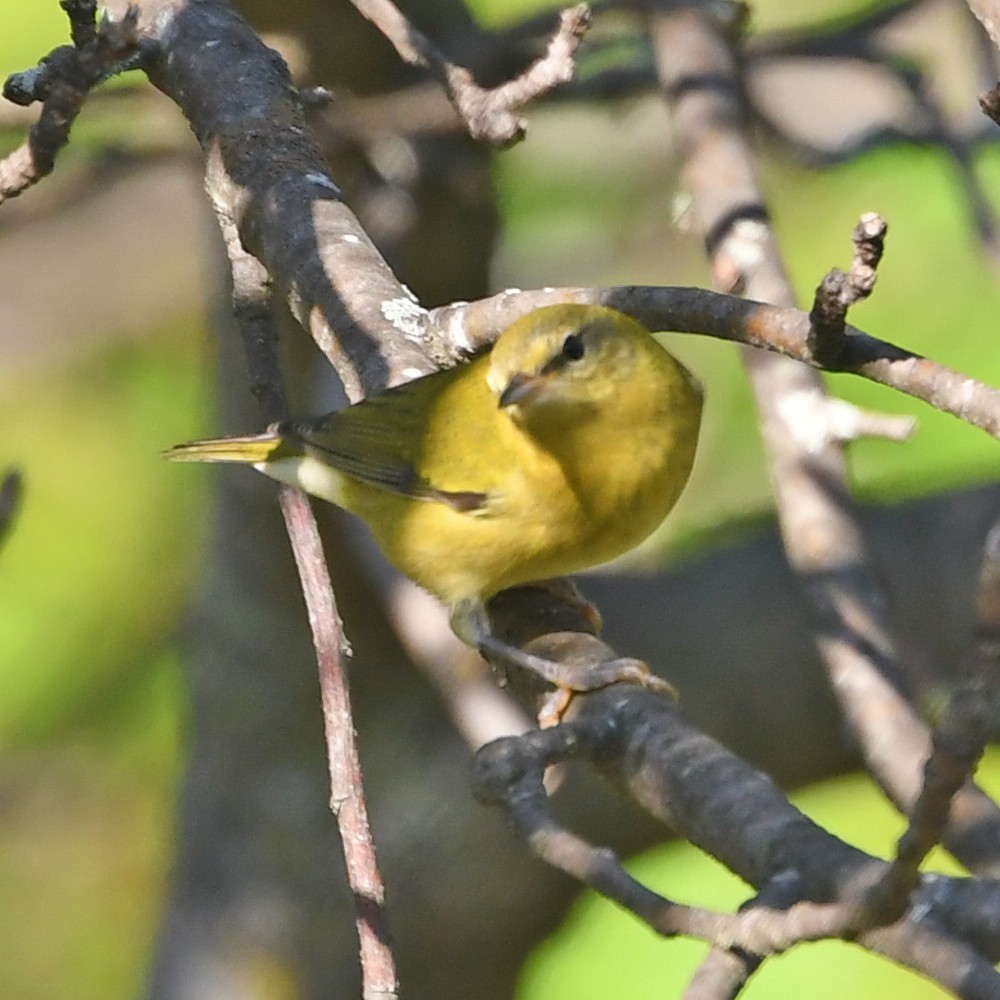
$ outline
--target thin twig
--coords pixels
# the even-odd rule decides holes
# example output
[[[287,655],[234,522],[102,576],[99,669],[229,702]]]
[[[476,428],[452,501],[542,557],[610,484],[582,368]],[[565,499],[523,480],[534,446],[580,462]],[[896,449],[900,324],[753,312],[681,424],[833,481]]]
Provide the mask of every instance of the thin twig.
[[[314,514],[303,491],[283,485],[278,497],[301,583],[317,658],[331,788],[330,805],[337,821],[349,884],[354,899],[364,1000],[390,1000],[398,995],[398,980],[390,939],[384,889],[368,817],[344,663],[350,653],[337,606]],[[219,220],[232,269],[234,312],[245,348],[252,391],[268,423],[288,415],[277,354],[277,335],[271,307],[270,283],[264,266],[242,248],[235,225],[220,212]]]
[[[337,821],[356,912],[364,1000],[390,1000],[398,996],[399,986],[388,927],[384,884],[379,870],[362,787],[362,777],[344,665],[349,650],[336,604],[318,530],[308,499],[301,491],[284,485],[280,491],[280,502],[300,578],[317,656],[331,783],[330,804]]]
[[[430,70],[444,87],[450,101],[474,138],[483,139],[501,148],[522,140],[526,130],[526,121],[518,112],[523,106],[573,78],[576,66],[576,51],[590,23],[590,9],[586,4],[564,9],[560,14],[558,29],[550,40],[545,54],[514,79],[491,89],[480,88],[469,70],[450,61],[426,36],[413,26],[391,0],[352,0],[354,6],[384,34],[405,62]]]
[[[909,816],[908,827],[898,842],[896,855],[881,881],[872,890],[867,901],[870,919],[885,923],[894,922],[902,914],[919,878],[920,865],[933,847],[940,842],[948,824],[957,827],[968,825],[974,818],[958,804],[953,810],[952,803],[961,788],[970,780],[991,735],[993,714],[1000,691],[1000,526],[999,522],[987,536],[979,582],[974,646],[940,723],[934,734],[932,750],[924,766],[923,786]]]

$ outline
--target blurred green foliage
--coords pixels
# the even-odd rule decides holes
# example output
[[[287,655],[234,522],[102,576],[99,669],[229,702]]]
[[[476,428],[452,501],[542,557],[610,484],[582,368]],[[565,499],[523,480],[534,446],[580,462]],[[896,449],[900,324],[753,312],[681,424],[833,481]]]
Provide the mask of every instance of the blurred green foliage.
[[[202,409],[203,386],[196,340],[191,330],[153,335],[148,343],[114,346],[61,370],[47,372],[5,387],[0,403],[0,425],[5,427],[2,462],[18,467],[24,479],[24,497],[0,563],[0,601],[6,624],[0,635],[0,745],[25,746],[50,735],[104,693],[121,675],[152,657],[175,621],[199,536],[198,499],[158,456],[164,446],[188,434]]]
[[[204,429],[205,379],[200,334],[188,317],[158,318],[160,329],[39,374],[0,374],[0,471],[15,464],[25,474],[25,502],[0,554],[0,897],[0,996],[29,1000],[112,1000],[136,995],[158,913],[170,852],[170,808],[182,752],[183,688],[170,638],[189,585],[204,517],[204,495],[159,459],[160,449]],[[775,220],[797,286],[804,302],[827,269],[850,261],[852,228],[862,211],[879,210],[890,222],[889,245],[874,298],[851,314],[856,325],[996,384],[1000,381],[1000,354],[982,349],[1000,312],[996,281],[978,254],[948,161],[935,152],[897,146],[829,171],[812,171],[770,158],[766,173]],[[507,228],[495,271],[498,285],[658,282],[706,284],[696,242],[674,228],[674,185],[666,165],[668,122],[656,102],[623,102],[610,108],[532,110],[529,141],[497,158],[496,177]],[[674,540],[719,533],[720,526],[764,512],[770,504],[766,470],[736,349],[697,338],[672,336],[671,345],[707,382],[709,403],[699,461],[691,487],[671,523]],[[678,996],[702,949],[688,942],[662,942],[605,902],[587,898],[525,973],[522,997]],[[833,391],[865,406],[919,416],[919,431],[907,445],[865,441],[851,449],[852,468],[863,496],[894,498],[997,476],[996,444],[983,434],[912,400],[854,378],[832,378]],[[814,945],[770,963],[753,988],[761,998],[800,994],[802,981],[831,987],[830,995],[900,993],[930,997],[887,965],[838,945]],[[853,842],[887,854],[900,822],[860,778],[808,792],[800,801],[816,818]],[[635,862],[634,873],[675,898],[731,909],[747,890],[692,849],[677,844]],[[0,70],[24,69],[66,38],[65,17],[55,0],[31,0],[4,10]],[[754,5],[753,27],[789,26],[868,6],[861,0],[818,0],[811,6],[768,0]],[[476,0],[473,7],[491,24],[541,8],[537,0]],[[988,183],[999,178],[1000,152],[985,150],[979,164]],[[89,124],[86,111],[73,137],[98,142],[108,124]]]
[[[138,995],[156,930],[170,859],[174,792],[181,762],[184,695],[179,664],[170,650],[174,625],[186,596],[202,525],[198,492],[171,475],[158,453],[165,444],[190,436],[204,409],[201,339],[194,327],[181,324],[142,343],[109,346],[66,366],[0,385],[1,462],[16,465],[25,479],[22,502],[0,560],[0,856],[0,996],[29,1000],[126,998]]]
[[[178,662],[169,654],[148,655],[121,677],[112,691],[106,692],[90,716],[36,747],[6,753],[0,762],[0,951],[0,996],[20,1000],[110,1000],[140,996],[165,890],[170,861],[173,800],[181,758],[179,708],[183,701]],[[84,674],[89,664],[84,658],[79,665]]]

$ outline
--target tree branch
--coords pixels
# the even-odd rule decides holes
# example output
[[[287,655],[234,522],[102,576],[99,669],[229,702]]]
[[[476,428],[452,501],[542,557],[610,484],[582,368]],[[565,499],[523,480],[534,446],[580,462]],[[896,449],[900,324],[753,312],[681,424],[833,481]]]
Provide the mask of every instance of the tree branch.
[[[315,518],[305,493],[290,486],[281,486],[279,500],[305,600],[318,666],[331,792],[330,805],[336,819],[355,909],[362,977],[362,994],[365,1000],[388,1000],[397,996],[399,987],[385,907],[385,892],[368,817],[345,666],[350,650],[339,614]],[[233,309],[246,354],[251,388],[268,423],[285,418],[287,411],[277,353],[278,335],[274,323],[267,272],[259,262],[243,250],[234,223],[220,212],[219,220],[233,275]]]
[[[469,70],[448,60],[428,38],[411,24],[391,0],[352,0],[355,7],[385,35],[405,62],[430,70],[444,88],[449,100],[473,138],[483,139],[500,148],[519,142],[526,133],[526,120],[517,113],[522,107],[574,77],[576,51],[590,23],[590,8],[584,3],[560,12],[558,29],[549,41],[545,55],[514,79],[490,90],[480,87]]]
[[[91,90],[100,83],[119,72],[136,67],[144,52],[136,31],[137,17],[131,9],[120,21],[105,19],[96,24],[96,0],[64,0],[63,7],[69,17],[74,45],[57,48],[34,69],[13,75],[4,83],[3,96],[20,106],[43,101],[42,115],[31,129],[27,141],[0,162],[0,203],[22,193],[52,171],[56,157],[68,141],[71,128]]]
[[[662,934],[684,933],[765,955],[806,940],[846,935],[877,951],[884,952],[954,988],[972,967],[982,988],[958,994],[1000,997],[1000,976],[988,967],[1000,954],[1000,927],[990,919],[1000,914],[1000,889],[993,883],[926,875],[920,882],[904,923],[859,935],[853,922],[860,899],[887,869],[887,864],[846,844],[821,829],[791,805],[773,783],[686,722],[674,704],[632,685],[580,696],[575,719],[556,728],[499,740],[484,747],[475,758],[474,789],[483,802],[503,805],[536,853],[615,899]],[[796,903],[785,911],[752,909],[735,916],[676,905],[632,881],[608,850],[596,850],[563,830],[551,815],[541,782],[546,767],[569,760],[585,760],[622,785],[653,814],[757,888],[790,879],[808,902]],[[959,942],[954,948],[946,937],[932,929],[939,926]]]

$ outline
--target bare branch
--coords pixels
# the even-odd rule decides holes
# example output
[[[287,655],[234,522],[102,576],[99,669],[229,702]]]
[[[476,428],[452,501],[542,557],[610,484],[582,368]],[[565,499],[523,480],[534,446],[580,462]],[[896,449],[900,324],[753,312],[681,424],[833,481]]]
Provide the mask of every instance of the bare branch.
[[[549,42],[546,53],[519,76],[493,89],[484,89],[478,85],[469,70],[448,60],[429,39],[411,24],[391,0],[351,0],[359,12],[378,27],[406,63],[431,70],[444,87],[449,99],[474,139],[482,139],[503,148],[519,141],[525,136],[526,122],[517,112],[528,103],[571,79],[575,72],[576,51],[590,23],[590,9],[585,3],[563,10],[560,15],[559,27]]]
[[[810,317],[813,327],[809,341],[810,350],[819,363],[835,369],[848,309],[871,294],[876,278],[876,270],[882,256],[887,225],[877,213],[865,213],[854,231],[855,253],[850,271],[846,274],[838,269],[831,270],[817,289]]]
[[[350,888],[354,898],[364,998],[386,1000],[398,996],[398,983],[385,908],[385,893],[367,812],[344,661],[351,655],[337,607],[314,514],[304,493],[283,485],[278,496],[304,595],[317,658],[331,788],[330,805],[337,821]],[[220,212],[220,225],[232,269],[234,314],[244,343],[252,390],[268,423],[286,417],[286,406],[277,354],[278,335],[274,325],[268,276],[261,263],[243,250],[235,225]]]
[[[338,823],[350,885],[355,900],[364,1000],[390,1000],[398,996],[399,986],[388,928],[384,885],[378,867],[362,786],[362,776],[343,661],[350,653],[337,609],[316,522],[305,494],[285,485],[280,490],[281,507],[298,568],[319,665],[324,722],[331,782],[330,804]]]
[[[926,973],[965,996],[1000,996],[1000,977],[988,965],[1000,947],[996,933],[983,937],[983,915],[1000,906],[1000,895],[995,884],[934,876],[921,881],[906,920],[892,927],[857,933],[858,904],[889,866],[826,833],[796,810],[766,776],[755,771],[687,723],[673,704],[631,685],[580,696],[575,719],[556,728],[496,741],[480,750],[475,759],[474,788],[484,802],[503,805],[537,854],[624,906],[662,934],[691,934],[727,948],[737,946],[763,956],[804,941],[846,936]],[[786,885],[788,899],[828,900],[832,903],[796,902],[784,910],[753,908],[734,916],[676,904],[634,882],[610,851],[594,848],[561,828],[551,813],[541,782],[545,768],[561,761],[586,760],[629,789],[634,797],[678,833],[720,859],[729,868],[762,890],[775,881]],[[961,985],[971,968],[975,970],[976,990],[968,990]],[[948,927],[948,937],[936,931],[936,927]],[[729,836],[737,828],[743,836]]]
[[[138,13],[132,8],[121,21],[103,20],[99,26],[95,23],[96,0],[68,0],[63,5],[70,17],[74,45],[57,48],[34,69],[13,75],[5,82],[3,94],[9,101],[22,105],[43,101],[42,115],[30,131],[28,140],[0,162],[0,203],[22,193],[52,171],[56,157],[68,141],[71,128],[92,88],[114,74],[136,66],[143,52],[136,31]]]
[[[558,302],[581,302],[607,305],[632,315],[651,329],[705,335],[774,352],[819,368],[808,347],[809,317],[806,312],[694,288],[631,285],[600,288],[565,287],[526,291],[512,289],[472,303],[456,303],[429,311],[428,329],[451,345],[455,353],[468,353],[488,345],[506,325],[538,306]],[[855,374],[913,396],[1000,439],[1000,391],[934,361],[881,340],[847,324],[837,372]]]

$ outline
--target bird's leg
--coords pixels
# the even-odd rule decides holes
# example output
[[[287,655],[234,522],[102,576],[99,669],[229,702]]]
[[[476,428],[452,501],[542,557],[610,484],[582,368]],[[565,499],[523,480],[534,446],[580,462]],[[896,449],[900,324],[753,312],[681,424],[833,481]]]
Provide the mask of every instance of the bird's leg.
[[[600,635],[603,628],[603,619],[599,609],[582,594],[572,579],[565,577],[555,577],[533,582],[532,587],[546,590],[559,600],[563,601],[579,612],[591,626],[596,635]]]
[[[461,640],[487,657],[492,657],[535,674],[556,688],[546,697],[539,715],[539,722],[544,727],[559,722],[574,694],[593,691],[619,682],[634,683],[676,698],[676,691],[669,683],[653,674],[646,663],[638,659],[623,657],[605,661],[576,663],[559,661],[529,653],[503,640],[493,632],[485,607],[481,601],[474,599],[458,603],[452,610],[451,627]],[[599,617],[592,605],[585,601],[568,581],[545,581],[542,586],[564,599],[569,588],[573,602],[582,610],[589,608],[599,623]]]

